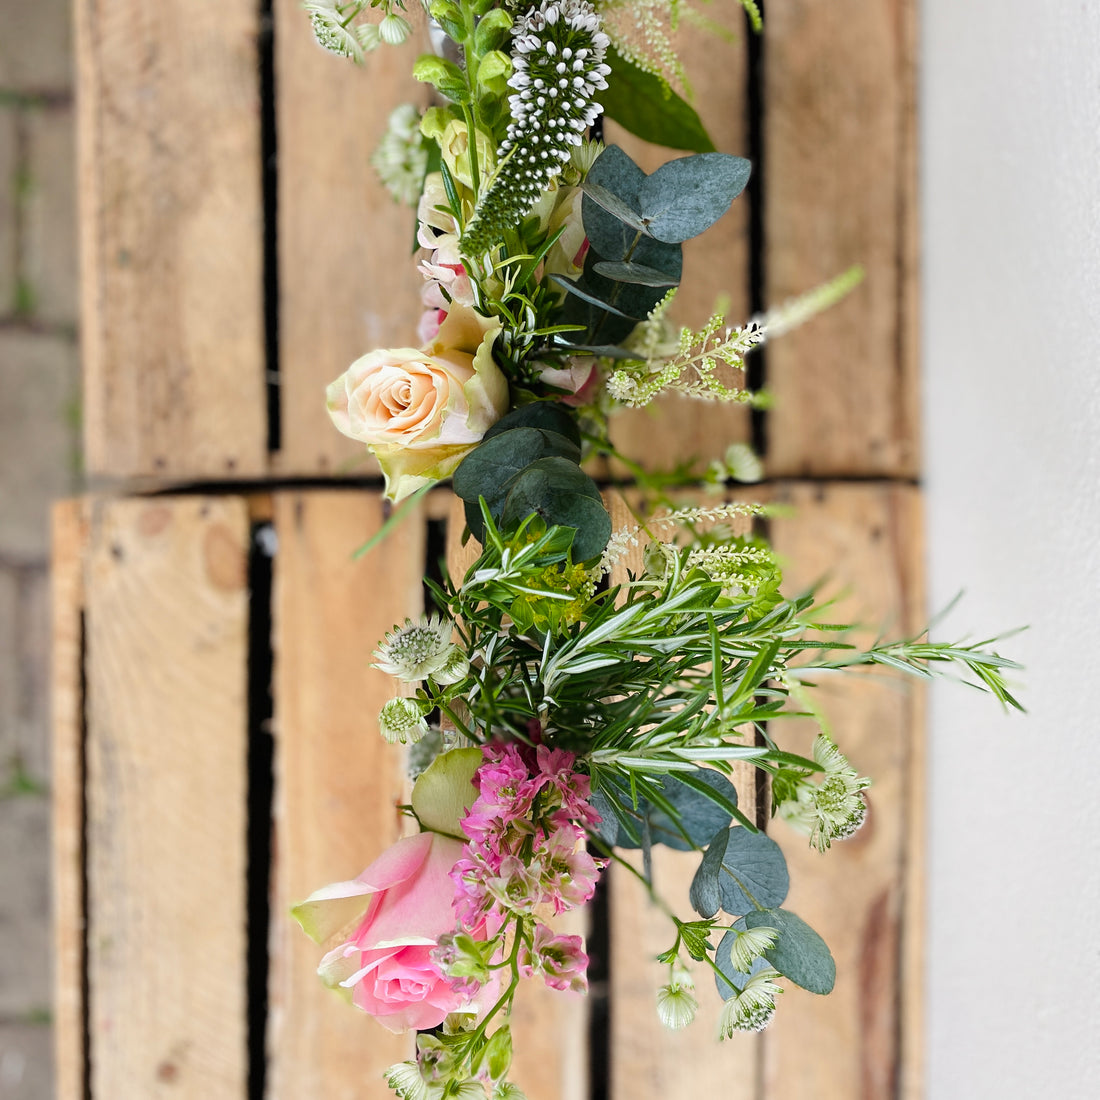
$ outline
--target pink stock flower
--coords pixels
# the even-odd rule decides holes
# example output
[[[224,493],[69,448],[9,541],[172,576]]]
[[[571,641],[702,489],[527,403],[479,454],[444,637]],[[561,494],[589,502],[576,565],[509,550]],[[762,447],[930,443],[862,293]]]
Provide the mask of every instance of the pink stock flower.
[[[397,842],[353,880],[322,888],[293,909],[294,916],[313,940],[329,948],[318,970],[323,980],[393,1032],[436,1027],[451,1012],[463,1010],[477,1011],[478,1005],[446,978],[431,957],[440,937],[457,927],[450,872],[463,853],[461,842],[425,831]],[[488,938],[484,918],[467,929],[476,940]]]
[[[546,925],[538,923],[534,932],[532,948],[522,947],[519,956],[521,972],[526,978],[541,973],[547,985],[557,990],[587,993],[588,987],[586,971],[589,959],[584,950],[584,940],[578,935],[557,935]]]

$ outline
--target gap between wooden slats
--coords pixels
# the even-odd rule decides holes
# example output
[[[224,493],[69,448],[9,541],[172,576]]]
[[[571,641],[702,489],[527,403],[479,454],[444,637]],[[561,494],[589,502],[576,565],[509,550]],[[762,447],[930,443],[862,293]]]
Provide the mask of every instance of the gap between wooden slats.
[[[380,1100],[391,1095],[381,1076],[386,1067],[413,1055],[412,1035],[395,1036],[324,987],[315,973],[322,953],[290,918],[289,907],[325,884],[354,878],[409,827],[396,809],[404,794],[404,753],[382,741],[377,728],[377,712],[395,694],[393,678],[371,667],[372,652],[387,631],[422,612],[421,578],[424,570],[424,527],[418,516],[407,519],[362,561],[351,556],[384,522],[380,494],[337,490],[275,494],[273,515],[278,544],[274,570],[275,731],[276,791],[269,1034],[269,1097],[273,1100],[325,1097],[329,1100]]]
[[[84,1013],[85,938],[84,933],[84,772],[83,621],[84,599],[83,563],[86,540],[85,502],[77,499],[58,502],[52,512],[52,743],[51,758],[54,985],[53,1017],[55,1093],[58,1098],[82,1098],[85,1072]]]
[[[656,988],[668,981],[668,968],[656,962],[655,956],[672,945],[676,934],[669,917],[649,901],[643,887],[628,871],[612,866],[608,872],[611,876],[611,1100],[669,1100],[674,1097],[721,1096],[725,1100],[757,1100],[758,1038],[744,1035],[720,1046],[717,1040],[717,1018],[722,1005],[708,968],[699,964],[693,968],[700,1008],[695,1023],[681,1032],[671,1032],[660,1023],[656,1011]],[[682,919],[694,919],[687,895],[700,858],[697,853],[680,853],[656,845],[654,852],[654,878],[657,891]],[[738,791],[738,805],[752,819],[755,815],[755,768],[736,763],[732,779]],[[613,569],[611,584],[626,583],[628,571],[639,574],[643,571],[642,548],[636,548]],[[637,523],[620,494],[607,494],[614,530]]]
[[[822,854],[808,847],[805,837],[778,821],[770,831],[783,848],[790,867],[792,888],[785,906],[800,915],[825,938],[838,962],[835,992],[824,998],[791,987],[781,998],[775,1020],[764,1036],[766,1100],[853,1100],[893,1100],[904,1081],[907,1096],[919,1095],[921,985],[920,944],[921,813],[918,789],[922,748],[918,687],[881,673],[820,676],[817,697],[831,724],[833,737],[857,770],[872,777],[867,824],[857,835]],[[827,593],[852,592],[830,615],[830,621],[860,621],[869,627],[859,638],[866,644],[880,633],[898,638],[924,624],[919,495],[915,489],[884,484],[856,486],[790,485],[777,487],[776,500],[794,506],[794,514],[772,521],[773,544],[786,561],[788,594],[828,575]],[[777,730],[784,748],[803,753],[810,751],[815,728],[794,718]]]
[[[859,263],[866,267],[866,280],[845,302],[768,347],[768,387],[776,398],[769,419],[768,471],[774,476],[915,476],[919,469],[916,300],[918,255],[916,233],[915,0],[807,2],[803,0],[768,0],[764,41],[766,304],[774,307]]]
[[[192,479],[259,476],[267,469],[264,342],[257,0],[225,0],[216,4],[150,4],[129,0],[80,0],[76,5],[82,302],[86,467],[92,477]]]
[[[283,476],[377,472],[377,464],[365,455],[363,447],[334,431],[324,406],[325,387],[359,357],[378,347],[416,347],[422,282],[414,256],[415,214],[389,196],[370,163],[392,109],[403,101],[428,106],[428,86],[414,82],[408,73],[418,51],[427,51],[421,6],[410,4],[406,13],[415,24],[409,44],[399,49],[385,47],[370,54],[365,67],[358,67],[319,48],[298,0],[274,0],[278,138],[278,218],[282,448],[275,461]]]
[[[236,1098],[245,1096],[247,1069],[246,1003],[247,589],[248,516],[243,501],[233,498],[102,499],[92,504],[86,571],[88,957],[92,1096],[99,1100],[116,1097]]]

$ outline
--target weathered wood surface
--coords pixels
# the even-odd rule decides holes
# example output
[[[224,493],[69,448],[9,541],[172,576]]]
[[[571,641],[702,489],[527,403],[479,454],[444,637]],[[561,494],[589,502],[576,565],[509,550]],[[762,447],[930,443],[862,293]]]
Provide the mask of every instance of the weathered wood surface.
[[[330,491],[275,494],[273,518],[278,541],[273,599],[274,715],[276,784],[270,948],[271,958],[268,1095],[274,1100],[321,1096],[344,1100],[389,1096],[381,1071],[412,1054],[411,1037],[393,1035],[325,989],[315,973],[321,953],[289,916],[290,906],[327,883],[353,878],[402,834],[403,753],[380,738],[375,718],[394,693],[393,678],[371,667],[372,651],[394,625],[422,613],[423,525],[410,518],[361,561],[354,561],[351,553],[379,529],[384,517],[378,493]]]
[[[764,51],[766,295],[770,307],[814,287],[858,263],[866,268],[865,282],[844,302],[804,327],[768,346],[767,384],[776,405],[768,417],[768,468],[771,475],[830,477],[848,474],[911,478],[918,472],[916,142],[915,95],[915,0],[892,0],[872,5],[859,0],[774,0],[767,5]]]
[[[246,952],[246,887],[248,594],[245,580],[250,523],[243,502],[230,497],[95,501],[92,505],[86,567],[88,977],[92,1096],[99,1098],[131,1096],[200,1098],[244,1096],[247,1075]]]
[[[921,880],[921,821],[919,780],[922,745],[919,687],[886,675],[837,674],[819,677],[817,699],[830,721],[833,738],[858,771],[873,778],[866,826],[850,840],[836,844],[824,855],[808,847],[805,837],[778,821],[770,830],[788,857],[792,887],[785,907],[799,914],[827,940],[837,962],[837,985],[827,998],[790,988],[782,997],[773,1023],[765,1034],[764,1096],[769,1100],[799,1100],[810,1095],[825,1100],[890,1100],[904,1079],[911,1095],[919,1095],[920,959],[920,915],[909,893]],[[794,506],[793,514],[771,524],[775,548],[787,561],[787,589],[793,592],[828,575],[831,592],[853,591],[829,618],[868,624],[860,641],[872,642],[879,631],[898,638],[923,626],[922,550],[919,496],[914,488],[884,484],[859,486],[780,486],[775,499]],[[808,753],[815,733],[810,724],[791,719],[777,733],[786,749]]]
[[[279,282],[279,323],[282,442],[275,466],[284,476],[378,472],[363,446],[335,432],[324,407],[325,387],[353,361],[376,347],[416,346],[422,281],[413,258],[414,214],[390,197],[370,162],[393,108],[404,101],[427,107],[427,86],[413,81],[408,72],[423,42],[416,30],[403,48],[382,47],[370,55],[367,67],[356,67],[317,46],[298,0],[278,0],[274,3],[278,142]],[[421,26],[420,5],[409,5],[410,16]]]
[[[52,740],[51,744],[53,932],[54,942],[54,992],[53,1017],[55,1090],[59,1098],[78,1097],[82,1094],[85,1068],[83,975],[85,971],[84,903],[84,725],[82,615],[84,603],[83,563],[86,538],[84,502],[68,500],[55,505],[52,517]]]
[[[259,6],[252,0],[231,0],[213,5],[143,4],[133,0],[80,0],[76,2],[82,311],[86,468],[95,477],[182,479],[256,476],[267,470],[264,348],[258,36]]]
[[[620,411],[613,420],[611,437],[624,456],[650,470],[667,470],[695,456],[701,460],[700,467],[712,458],[720,458],[730,443],[749,439],[749,417],[743,406],[693,401],[670,394],[646,409]],[[747,157],[747,23],[738,5],[716,6],[706,13],[733,34],[733,42],[723,42],[697,28],[684,25],[676,41],[694,94],[693,103],[719,151]],[[684,276],[671,317],[676,323],[702,327],[721,299],[726,299],[730,324],[741,324],[749,316],[749,198],[744,193],[706,234],[684,243]],[[634,136],[609,120],[605,125],[605,141],[619,145],[648,172],[684,152],[654,146]],[[729,382],[744,385],[744,377],[730,372]],[[617,476],[629,475],[618,463],[613,468]]]

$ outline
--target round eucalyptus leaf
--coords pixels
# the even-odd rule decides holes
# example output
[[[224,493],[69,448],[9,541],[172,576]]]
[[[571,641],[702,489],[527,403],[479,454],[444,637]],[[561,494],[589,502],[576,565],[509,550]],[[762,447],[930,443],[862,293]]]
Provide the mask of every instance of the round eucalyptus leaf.
[[[681,242],[701,234],[722,216],[747,184],[751,170],[751,164],[743,158],[720,153],[704,153],[676,159],[664,164],[640,184],[638,190],[638,208],[648,223],[651,234],[660,241]]]
[[[745,914],[760,906],[768,908],[780,905],[785,898],[789,888],[789,876],[785,860],[779,846],[764,833],[753,833],[741,826],[731,828],[722,863],[719,880],[723,911],[735,916]]]
[[[779,972],[801,987],[817,994],[828,994],[835,986],[836,966],[830,950],[822,937],[793,912],[778,908],[745,913],[743,920],[747,928],[774,927],[779,933],[774,947],[765,952],[765,958]]]
[[[453,491],[463,500],[476,503],[479,496],[485,497],[493,514],[497,514],[495,503],[503,500],[511,480],[532,463],[546,457],[555,456],[562,457],[575,463],[580,457],[580,449],[571,439],[554,431],[533,427],[516,427],[483,439],[481,443],[463,459],[453,475]]]
[[[507,413],[488,429],[483,438],[483,442],[507,431],[518,428],[535,428],[553,432],[565,437],[579,448],[581,441],[580,431],[577,425],[575,414],[560,402],[552,401],[536,401],[518,407]]]

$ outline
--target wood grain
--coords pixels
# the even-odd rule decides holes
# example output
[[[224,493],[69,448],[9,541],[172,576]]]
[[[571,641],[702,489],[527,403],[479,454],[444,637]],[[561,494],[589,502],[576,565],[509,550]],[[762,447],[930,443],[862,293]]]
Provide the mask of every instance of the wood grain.
[[[321,952],[289,917],[289,907],[326,883],[353,878],[402,834],[398,806],[404,786],[404,754],[380,738],[375,716],[394,693],[393,678],[371,667],[372,652],[389,629],[422,612],[423,525],[411,517],[360,562],[351,556],[384,522],[379,493],[319,491],[274,494],[274,520],[278,538],[274,604],[276,778],[274,883],[272,911],[269,1046],[269,1097],[273,1100],[320,1096],[341,1100],[379,1100],[390,1095],[381,1075],[385,1068],[412,1055],[412,1035],[395,1036],[349,1006],[322,985],[316,974]]]
[[[392,200],[370,163],[393,107],[406,101],[427,107],[427,86],[413,81],[408,73],[419,49],[420,5],[408,6],[418,26],[406,47],[377,49],[360,68],[319,48],[298,0],[274,0],[279,177],[279,259],[282,444],[277,460],[280,473],[301,475],[378,472],[363,446],[338,434],[325,409],[325,387],[359,357],[376,348],[417,346],[421,280],[412,254],[415,226],[414,212]]]
[[[84,920],[84,724],[82,619],[84,608],[83,562],[87,533],[83,500],[59,501],[52,510],[51,615],[52,653],[52,735],[51,750],[53,927],[54,947],[54,983],[53,1022],[55,1090],[57,1097],[76,1097],[82,1094],[85,1070],[84,1019],[85,924]]]
[[[623,455],[651,470],[668,470],[694,456],[705,462],[722,455],[730,443],[749,439],[749,420],[745,407],[695,401],[670,394],[646,409],[621,411],[613,420],[611,437]],[[709,33],[685,24],[677,38],[677,47],[694,90],[693,102],[718,151],[748,157],[746,120],[747,22],[738,4],[716,5],[705,13],[734,34],[733,42],[723,42]],[[720,297],[728,300],[730,324],[743,323],[749,316],[749,203],[743,194],[709,231],[684,244],[684,276],[673,313],[673,321],[699,328],[706,322]],[[628,133],[608,120],[605,141],[619,145],[649,173],[666,161],[687,153],[654,146]],[[730,372],[729,382],[743,385],[744,377]],[[626,473],[621,467],[613,466],[617,477]]]
[[[88,954],[92,1095],[97,1098],[130,1096],[183,1098],[244,1097],[247,1079],[246,988],[247,636],[248,619],[247,560],[249,529],[245,504],[237,498],[161,498],[146,500],[100,500],[93,505],[87,559],[87,792]]]
[[[695,967],[699,1011],[695,1024],[682,1032],[671,1032],[660,1023],[656,1011],[656,989],[668,980],[668,968],[656,962],[655,956],[672,945],[676,932],[667,915],[649,901],[641,884],[626,868],[611,867],[611,920],[610,1009],[612,1100],[664,1100],[669,1097],[718,1096],[732,1100],[756,1100],[760,1038],[746,1035],[720,1045],[717,1039],[717,1020],[721,1003],[707,967]],[[680,853],[658,846],[654,850],[654,882],[658,892],[682,920],[693,918],[687,895],[700,858],[696,853]],[[738,762],[731,777],[737,789],[739,807],[751,818],[755,816],[755,768]],[[634,519],[622,496],[609,494],[607,501],[614,529],[633,525]],[[642,572],[642,548],[636,548],[612,571],[611,584],[625,583],[628,572]]]
[[[915,476],[918,466],[916,170],[915,67],[915,0],[868,4],[858,0],[782,0],[768,4],[765,35],[765,140],[766,298],[771,307],[804,292],[858,263],[866,268],[866,280],[848,299],[804,327],[768,346],[767,385],[776,398],[768,423],[768,470],[776,476]]]
[[[868,821],[859,834],[821,854],[809,848],[805,837],[778,821],[770,831],[786,852],[793,886],[785,906],[800,915],[826,939],[837,961],[837,985],[827,998],[793,988],[783,995],[773,1024],[765,1034],[766,1094],[768,1100],[799,1100],[810,1095],[826,1100],[888,1100],[921,1056],[911,1024],[919,1011],[919,923],[906,891],[912,887],[921,831],[914,768],[921,744],[915,688],[890,676],[839,675],[820,678],[816,695],[832,726],[832,736],[857,770],[872,777]],[[917,626],[922,616],[921,546],[918,492],[912,488],[885,484],[857,486],[789,485],[777,491],[777,499],[794,507],[793,515],[772,522],[774,546],[786,560],[788,593],[828,573],[833,594],[850,586],[855,593],[830,613],[830,620],[868,623],[864,642],[881,632],[897,638]],[[775,731],[785,749],[808,752],[815,730],[792,718]]]
[[[144,4],[134,0],[81,0],[76,4],[82,308],[86,466],[90,475],[111,478],[257,476],[267,468],[262,255],[263,228],[259,118],[258,5],[252,0],[231,0],[213,5]]]

